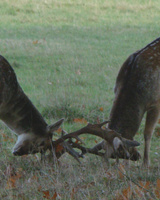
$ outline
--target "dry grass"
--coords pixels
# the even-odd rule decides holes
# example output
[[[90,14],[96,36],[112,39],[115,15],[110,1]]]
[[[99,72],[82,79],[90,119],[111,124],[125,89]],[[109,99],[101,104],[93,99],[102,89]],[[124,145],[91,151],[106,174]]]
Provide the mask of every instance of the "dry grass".
[[[157,181],[159,180],[160,172],[160,164],[159,155],[153,153],[158,151],[158,142],[156,146],[152,146],[151,153],[152,151],[151,167],[148,169],[141,168],[141,162],[130,162],[129,165],[121,161],[118,167],[114,160],[110,160],[110,165],[107,164],[106,161],[99,157],[92,155],[87,155],[82,159],[80,164],[67,154],[63,155],[58,162],[53,163],[46,160],[42,162],[39,154],[19,157],[15,157],[11,154],[11,150],[15,142],[15,136],[10,134],[6,129],[0,131],[9,134],[2,134],[0,151],[1,153],[0,161],[1,165],[0,172],[0,198],[8,200],[17,199],[22,199],[26,200],[31,199],[37,200],[42,199],[59,199],[63,200],[74,199],[80,200],[82,199],[101,200],[116,199],[118,200],[127,198],[128,199],[149,199],[158,197],[159,193],[156,193],[157,189]],[[141,146],[140,151],[142,154],[143,148],[142,135],[137,135],[135,140],[141,141]],[[84,136],[83,138],[86,142],[88,139],[87,145],[93,145],[95,140]],[[154,144],[157,139],[154,135],[153,140]]]

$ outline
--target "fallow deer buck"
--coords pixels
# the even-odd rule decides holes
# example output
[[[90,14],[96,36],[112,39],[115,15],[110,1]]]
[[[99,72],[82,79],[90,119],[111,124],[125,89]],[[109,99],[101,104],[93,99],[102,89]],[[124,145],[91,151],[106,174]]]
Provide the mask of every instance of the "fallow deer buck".
[[[79,157],[81,157],[81,154],[76,152],[73,148],[79,148],[82,152],[82,154],[90,150],[83,147],[80,144],[72,142],[72,138],[78,138],[79,141],[78,136],[82,134],[87,133],[98,136],[105,140],[109,142],[112,146],[115,152],[117,152],[120,145],[124,148],[129,147],[137,146],[140,144],[138,142],[129,140],[123,138],[116,132],[106,128],[105,130],[101,128],[106,122],[99,124],[95,125],[89,124],[85,127],[79,130],[72,133],[66,135],[62,135],[58,140],[52,141],[52,136],[54,131],[58,129],[64,120],[62,119],[52,125],[48,125],[45,121],[42,116],[29,99],[25,94],[19,84],[16,77],[14,71],[6,59],[0,56],[0,119],[12,130],[18,135],[18,139],[13,149],[13,154],[16,155],[32,154],[40,152],[40,153],[44,154],[46,150],[50,150],[55,149],[59,144],[63,147],[61,151],[56,151],[56,157],[58,158],[66,151],[78,160]],[[127,158],[129,155],[127,149],[125,152]],[[67,142],[66,139],[70,139]]]
[[[137,132],[145,112],[147,113],[146,118],[144,133],[144,137],[145,143],[144,152],[143,165],[147,167],[149,166],[149,156],[151,137],[158,119],[160,111],[160,38],[158,38],[152,42],[145,47],[129,56],[122,66],[117,77],[115,88],[115,97],[113,105],[111,110],[110,117],[110,121],[107,127],[119,133],[123,137],[132,140]],[[135,148],[130,149],[131,160],[138,160],[140,157],[140,155]],[[96,148],[98,151],[103,148],[109,148],[110,145],[103,142],[95,146],[92,150],[96,152]],[[110,149],[110,157],[114,157],[114,153]],[[122,153],[120,158],[125,158]]]

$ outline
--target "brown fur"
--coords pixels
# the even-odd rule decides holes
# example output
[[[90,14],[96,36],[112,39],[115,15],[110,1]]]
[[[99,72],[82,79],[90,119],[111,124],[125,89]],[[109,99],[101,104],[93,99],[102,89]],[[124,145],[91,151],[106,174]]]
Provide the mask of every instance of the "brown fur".
[[[139,51],[131,55],[124,63],[121,68],[117,77],[115,89],[115,97],[113,105],[111,110],[110,117],[111,122],[109,124],[109,128],[118,132],[124,137],[128,139],[133,139],[139,127],[145,112],[147,113],[144,134],[145,144],[144,153],[144,157],[143,162],[145,166],[149,166],[149,159],[150,143],[151,137],[158,119],[160,111],[160,37]]]

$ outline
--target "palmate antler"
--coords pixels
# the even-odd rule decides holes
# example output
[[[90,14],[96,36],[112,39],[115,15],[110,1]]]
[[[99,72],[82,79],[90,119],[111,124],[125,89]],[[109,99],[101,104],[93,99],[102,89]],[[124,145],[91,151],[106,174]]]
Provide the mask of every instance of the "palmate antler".
[[[128,150],[131,147],[139,146],[140,144],[136,141],[129,140],[121,137],[121,135],[116,132],[111,130],[107,128],[103,128],[104,125],[108,123],[108,121],[106,121],[99,124],[90,124],[90,123],[86,126],[78,130],[68,134],[63,135],[58,139],[54,141],[52,141],[52,145],[47,149],[54,149],[55,155],[57,159],[66,152],[67,152],[71,155],[78,161],[79,161],[79,157],[83,157],[84,154],[89,153],[95,154],[96,155],[103,156],[107,153],[103,153],[99,151],[104,148],[105,141],[107,142],[112,149],[112,154],[106,156],[109,157],[117,157],[129,159],[130,157]],[[87,148],[83,146],[77,142],[72,142],[74,137],[77,141],[81,141],[78,136],[82,135],[83,134],[89,134],[97,136],[105,140],[92,148]],[[81,153],[79,153],[73,149],[75,149],[75,148],[81,150]],[[55,150],[59,147],[60,144],[61,148],[60,151]]]

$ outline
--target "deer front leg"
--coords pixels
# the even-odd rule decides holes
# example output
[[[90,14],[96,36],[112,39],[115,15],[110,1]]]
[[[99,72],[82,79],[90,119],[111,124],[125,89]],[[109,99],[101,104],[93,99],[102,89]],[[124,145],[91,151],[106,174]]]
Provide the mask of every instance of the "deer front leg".
[[[144,138],[145,142],[144,151],[143,166],[145,167],[149,167],[149,159],[150,145],[152,134],[153,132],[159,117],[159,112],[160,112],[158,107],[159,106],[155,107],[148,111],[147,114],[145,126],[144,133]]]

